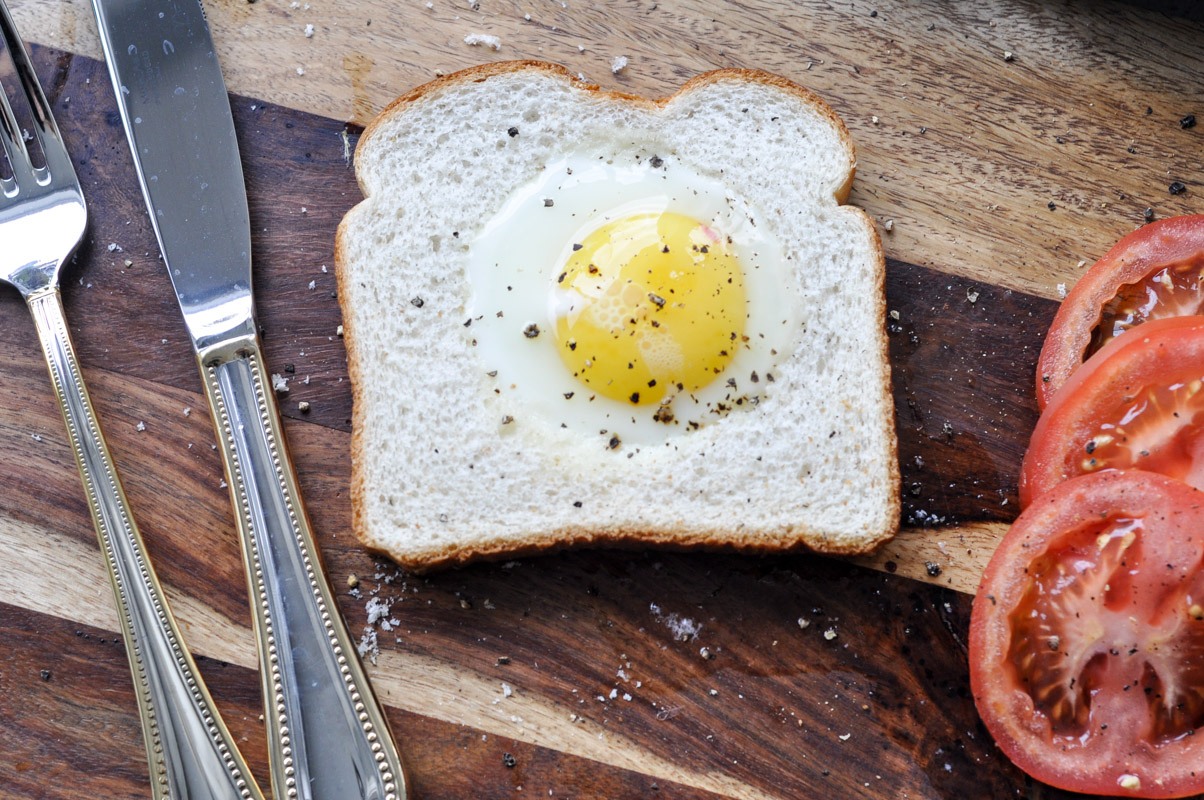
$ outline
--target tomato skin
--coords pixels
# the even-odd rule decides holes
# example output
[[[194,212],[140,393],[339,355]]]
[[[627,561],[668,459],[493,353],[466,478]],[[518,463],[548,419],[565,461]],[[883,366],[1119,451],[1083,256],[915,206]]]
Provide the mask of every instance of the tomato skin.
[[[1195,378],[1204,378],[1204,317],[1191,316],[1153,320],[1123,334],[1107,344],[1076,371],[1052,399],[1038,421],[1022,464],[1019,482],[1019,497],[1022,509],[1059,483],[1082,472],[1076,462],[1082,459],[1086,443],[1095,433],[1101,420],[1116,412],[1130,396],[1144,387],[1170,384],[1177,377],[1185,374]],[[1197,488],[1204,488],[1197,474],[1187,481]]]
[[[1187,587],[1204,592],[1200,563],[1204,555],[1204,494],[1178,481],[1156,474],[1133,470],[1098,473],[1073,478],[1042,497],[1018,518],[988,563],[973,605],[969,641],[971,690],[982,720],[1007,757],[1033,778],[1063,789],[1114,796],[1157,798],[1185,797],[1204,791],[1204,734],[1204,728],[1189,727],[1183,735],[1152,741],[1148,690],[1135,683],[1117,687],[1116,677],[1091,686],[1091,718],[1081,735],[1053,737],[1051,719],[1038,711],[1035,699],[1042,684],[1036,672],[1024,673],[1014,656],[1016,627],[1036,612],[1021,614],[1039,562],[1084,530],[1088,543],[1102,520],[1132,517],[1142,520],[1137,546],[1111,563],[1120,571],[1104,574],[1104,580],[1132,580],[1133,603],[1112,614],[1113,621],[1131,613],[1135,629],[1148,632],[1134,664],[1147,657],[1187,684],[1187,692],[1202,681],[1197,651],[1165,647],[1165,660],[1157,651],[1168,614],[1177,608],[1164,599]],[[1070,640],[1106,649],[1121,662],[1139,652],[1132,638],[1088,637],[1107,612],[1091,616],[1111,601],[1093,596],[1076,607],[1084,612],[1053,619],[1064,649]],[[1204,633],[1191,628],[1185,638],[1204,643]],[[1196,616],[1185,625],[1204,625]],[[1077,675],[1087,685],[1086,668]],[[1195,707],[1193,720],[1202,718]]]
[[[1045,340],[1038,362],[1036,381],[1037,407],[1043,410],[1056,393],[1082,363],[1103,308],[1124,285],[1135,283],[1169,264],[1195,259],[1204,261],[1204,215],[1190,215],[1164,219],[1144,226],[1121,239],[1077,282],[1061,304]]]

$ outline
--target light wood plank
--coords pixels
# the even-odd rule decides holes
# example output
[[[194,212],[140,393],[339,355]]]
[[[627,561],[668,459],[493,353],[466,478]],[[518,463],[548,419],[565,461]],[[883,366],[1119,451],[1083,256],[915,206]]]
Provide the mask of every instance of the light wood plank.
[[[845,117],[860,150],[859,178],[852,198],[880,222],[895,221],[884,242],[889,256],[1049,297],[1126,233],[1141,223],[1147,206],[1159,217],[1199,210],[1195,187],[1201,176],[1204,126],[1182,131],[1177,121],[1187,113],[1202,112],[1197,65],[1204,61],[1204,26],[1113,3],[1084,0],[1051,6],[1038,0],[983,2],[813,2],[785,8],[774,0],[563,3],[487,0],[480,2],[360,0],[351,5],[326,0],[207,3],[228,85],[236,93],[363,125],[396,95],[436,75],[490,60],[533,58],[555,61],[608,88],[659,97],[701,71],[729,65],[776,71],[818,91]],[[98,57],[101,51],[87,0],[16,0],[13,13],[30,40]],[[463,44],[469,33],[494,33],[504,42],[499,52]],[[609,62],[618,54],[630,58],[624,72],[612,75]],[[1189,192],[1173,198],[1166,188],[1175,179],[1188,183]]]

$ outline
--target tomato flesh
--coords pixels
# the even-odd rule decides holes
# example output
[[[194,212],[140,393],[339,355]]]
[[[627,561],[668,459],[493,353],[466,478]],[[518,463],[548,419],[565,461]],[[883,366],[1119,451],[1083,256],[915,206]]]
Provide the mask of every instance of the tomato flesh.
[[[1143,322],[1156,319],[1180,316],[1200,315],[1204,310],[1204,257],[1188,259],[1162,268],[1134,283],[1122,285],[1112,299],[1105,304],[1101,312],[1099,325],[1093,330],[1090,344],[1084,354],[1089,357],[1117,336]]]
[[[987,568],[973,607],[970,641],[971,682],[975,700],[987,728],[1010,759],[1036,779],[1070,790],[1134,797],[1180,797],[1204,791],[1204,494],[1178,481],[1150,473],[1111,471],[1074,478],[1048,493],[1021,515],[1000,545]]]
[[[1020,479],[1020,497],[1022,507],[1070,476],[1113,469],[1134,468],[1175,477],[1197,488],[1204,488],[1204,317],[1180,317],[1151,321],[1112,340],[1078,370],[1051,401],[1039,420],[1023,462]]]
[[[1045,340],[1038,362],[1036,389],[1038,407],[1042,410],[1085,360],[1121,333],[1151,320],[1204,312],[1204,288],[1200,277],[1204,270],[1204,214],[1169,218],[1148,224],[1124,237],[1081,277],[1061,304]]]

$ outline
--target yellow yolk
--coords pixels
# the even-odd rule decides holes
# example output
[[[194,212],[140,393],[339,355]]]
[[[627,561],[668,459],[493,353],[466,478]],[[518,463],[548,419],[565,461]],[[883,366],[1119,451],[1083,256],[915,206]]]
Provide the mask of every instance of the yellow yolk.
[[[694,391],[712,382],[742,345],[747,312],[743,277],[738,260],[718,233],[686,215],[667,213],[626,216],[600,227],[577,245],[555,278],[552,308],[558,352],[573,375],[599,394],[626,403],[645,405],[664,401],[683,391]]]

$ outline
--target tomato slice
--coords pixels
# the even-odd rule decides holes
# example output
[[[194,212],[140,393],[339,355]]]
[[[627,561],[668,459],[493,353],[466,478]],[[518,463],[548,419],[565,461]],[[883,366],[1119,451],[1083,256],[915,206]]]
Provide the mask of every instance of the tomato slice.
[[[1204,313],[1204,214],[1170,218],[1149,224],[1124,237],[1079,280],[1063,301],[1051,326],[1038,361],[1036,389],[1038,407],[1043,410],[1052,397],[1084,360],[1122,332],[1147,320]]]
[[[988,565],[973,605],[969,644],[971,687],[979,713],[1000,748],[1016,765],[1038,780],[1073,791],[1146,798],[1182,797],[1204,791],[1204,494],[1178,481],[1142,471],[1112,471],[1073,478],[1042,497],[1017,518]]]
[[[1022,508],[1062,481],[1076,475],[1110,469],[1135,468],[1167,475],[1204,490],[1204,316],[1154,320],[1111,341],[1084,364],[1056,394],[1039,419],[1022,465],[1019,486]]]

